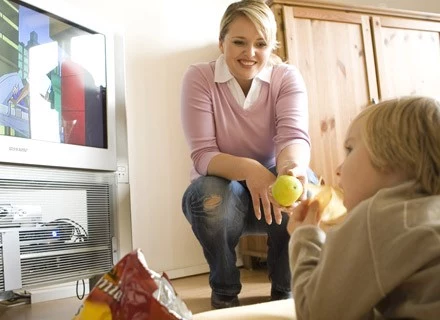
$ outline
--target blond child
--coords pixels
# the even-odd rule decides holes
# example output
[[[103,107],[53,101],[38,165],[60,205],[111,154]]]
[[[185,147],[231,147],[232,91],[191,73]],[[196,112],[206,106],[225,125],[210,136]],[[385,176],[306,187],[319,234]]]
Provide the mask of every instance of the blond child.
[[[289,245],[290,263],[292,274],[292,289],[298,319],[436,319],[440,319],[440,103],[434,99],[423,97],[405,97],[387,101],[368,107],[354,119],[348,131],[344,146],[347,155],[344,161],[337,169],[341,187],[344,191],[344,204],[348,211],[348,216],[342,224],[325,233],[319,227],[319,215],[316,202],[305,201],[294,210],[289,222],[292,233]]]

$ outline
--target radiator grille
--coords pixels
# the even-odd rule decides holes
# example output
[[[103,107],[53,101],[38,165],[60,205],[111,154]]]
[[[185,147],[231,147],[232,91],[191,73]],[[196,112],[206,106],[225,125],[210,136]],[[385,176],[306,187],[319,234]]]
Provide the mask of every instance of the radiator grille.
[[[66,253],[62,251],[56,252],[52,255],[22,259],[21,265],[23,286],[28,287],[34,286],[42,283],[49,284],[89,278],[95,275],[104,273],[108,271],[111,265],[111,258],[108,253],[108,249],[104,247],[102,248],[88,248],[89,251],[84,252],[80,249],[76,250],[74,249]]]
[[[89,278],[107,272],[112,266],[112,247],[113,223],[112,219],[115,209],[116,181],[115,172],[100,172],[39,168],[27,168],[12,166],[0,166],[0,207],[8,212],[0,218],[0,228],[15,229],[19,231],[21,272],[23,288],[27,288]]]

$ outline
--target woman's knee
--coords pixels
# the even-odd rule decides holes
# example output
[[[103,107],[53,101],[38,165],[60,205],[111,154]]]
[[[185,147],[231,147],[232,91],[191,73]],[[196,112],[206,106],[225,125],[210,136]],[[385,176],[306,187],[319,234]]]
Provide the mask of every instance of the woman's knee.
[[[221,205],[224,197],[225,190],[230,181],[225,179],[213,176],[204,176],[199,178],[191,183],[191,184],[187,189],[183,197],[182,205],[185,215],[194,214],[202,214],[206,212],[213,211]]]
[[[206,176],[204,177],[200,177],[191,184],[185,193],[182,204],[184,212],[186,216],[209,216],[214,213],[218,219],[226,215],[228,211],[231,211],[231,208],[238,208],[243,207],[241,211],[245,211],[246,202],[246,192],[244,187],[239,182],[233,181],[218,177],[212,176]]]

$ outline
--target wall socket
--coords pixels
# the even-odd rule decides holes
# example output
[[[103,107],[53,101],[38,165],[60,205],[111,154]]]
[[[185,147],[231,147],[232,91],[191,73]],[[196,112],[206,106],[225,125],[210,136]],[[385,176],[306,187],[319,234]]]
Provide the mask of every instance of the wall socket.
[[[129,176],[128,169],[128,165],[118,165],[117,168],[117,182],[123,184],[128,184],[129,182]]]

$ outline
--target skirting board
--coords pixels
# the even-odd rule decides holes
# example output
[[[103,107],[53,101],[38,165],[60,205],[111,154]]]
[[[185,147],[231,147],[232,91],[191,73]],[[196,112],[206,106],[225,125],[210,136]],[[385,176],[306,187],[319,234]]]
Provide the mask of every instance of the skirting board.
[[[76,289],[76,282],[71,282],[63,284],[31,289],[26,291],[31,292],[31,304],[59,299],[68,298],[77,296]],[[85,279],[83,287],[82,281],[78,283],[78,293],[81,297],[84,291],[85,298],[89,291],[89,279]]]

